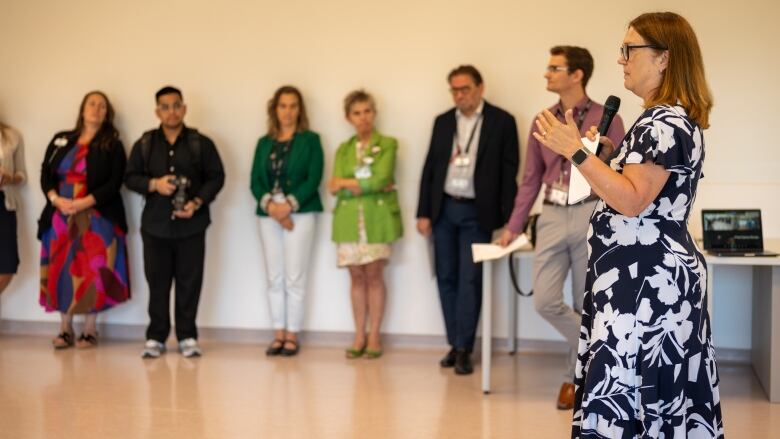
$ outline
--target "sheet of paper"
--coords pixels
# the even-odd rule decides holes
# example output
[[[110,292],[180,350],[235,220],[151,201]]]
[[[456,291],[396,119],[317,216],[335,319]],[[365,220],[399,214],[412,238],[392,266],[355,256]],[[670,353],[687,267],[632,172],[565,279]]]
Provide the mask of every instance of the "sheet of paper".
[[[488,260],[498,259],[515,251],[525,248],[530,248],[530,242],[525,234],[521,234],[511,243],[506,248],[496,244],[472,244],[473,261],[476,263]]]
[[[591,193],[591,187],[585,178],[575,166],[572,166],[570,178],[568,198],[568,204],[574,204],[588,197]],[[599,136],[592,142],[585,137],[582,138],[582,142],[588,150],[595,154],[596,153],[599,140]]]

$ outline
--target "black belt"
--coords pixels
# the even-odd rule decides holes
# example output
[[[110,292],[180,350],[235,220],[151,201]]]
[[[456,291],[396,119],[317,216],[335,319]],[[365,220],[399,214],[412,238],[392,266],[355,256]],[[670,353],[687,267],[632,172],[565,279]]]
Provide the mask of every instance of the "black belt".
[[[471,198],[456,196],[450,195],[445,193],[445,197],[453,201],[460,203],[473,203],[475,202],[475,198]]]
[[[599,197],[594,195],[592,195],[576,203],[564,205],[557,204],[547,200],[543,200],[543,205],[548,205],[560,207],[569,207],[578,206],[589,202],[596,201],[600,198]]]

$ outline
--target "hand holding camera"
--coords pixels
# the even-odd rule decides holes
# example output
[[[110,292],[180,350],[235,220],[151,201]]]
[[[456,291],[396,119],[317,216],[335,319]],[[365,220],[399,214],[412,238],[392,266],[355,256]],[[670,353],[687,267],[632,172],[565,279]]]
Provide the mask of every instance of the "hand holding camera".
[[[164,176],[150,180],[150,185],[149,192],[155,192],[155,191],[164,196],[169,196],[173,194],[177,187],[172,183],[176,179],[176,175],[164,175]]]

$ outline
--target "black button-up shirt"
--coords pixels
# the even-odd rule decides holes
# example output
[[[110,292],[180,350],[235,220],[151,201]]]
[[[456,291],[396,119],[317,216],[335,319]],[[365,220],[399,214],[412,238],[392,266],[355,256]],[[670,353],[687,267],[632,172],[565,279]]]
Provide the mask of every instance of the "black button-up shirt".
[[[148,161],[145,165],[142,143],[143,137],[134,143],[126,169],[125,183],[128,188],[145,196],[146,200],[141,219],[141,231],[160,238],[183,238],[205,231],[210,223],[209,205],[223,186],[225,177],[222,161],[213,142],[207,137],[190,128],[184,127],[174,143],[170,144],[165,137],[161,127],[151,132]],[[172,196],[164,196],[156,192],[149,193],[149,180],[170,174],[189,178],[191,183],[187,191],[188,199],[200,198],[204,204],[188,219],[172,217],[173,209]],[[187,144],[192,134],[200,137],[199,144]],[[193,150],[199,146],[199,154]]]

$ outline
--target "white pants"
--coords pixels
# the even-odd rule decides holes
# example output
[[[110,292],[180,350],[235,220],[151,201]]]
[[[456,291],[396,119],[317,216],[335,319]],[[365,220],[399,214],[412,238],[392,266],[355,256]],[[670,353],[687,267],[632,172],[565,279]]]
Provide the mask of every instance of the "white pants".
[[[268,293],[273,329],[297,332],[301,330],[304,311],[304,300],[306,285],[308,264],[313,245],[313,236],[316,224],[316,218],[314,213],[306,213],[291,215],[294,225],[293,231],[284,230],[277,221],[269,217],[259,217],[259,227],[266,266],[266,272],[268,283]]]

